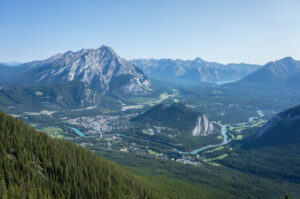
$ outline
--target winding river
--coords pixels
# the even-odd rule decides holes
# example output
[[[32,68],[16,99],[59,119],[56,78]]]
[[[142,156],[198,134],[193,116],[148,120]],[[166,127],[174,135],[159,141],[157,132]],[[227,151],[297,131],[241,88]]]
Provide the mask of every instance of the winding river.
[[[223,142],[219,144],[212,145],[208,145],[194,150],[189,152],[187,152],[179,151],[180,154],[196,154],[200,152],[208,149],[217,147],[222,146],[228,144],[231,140],[228,138],[227,133],[227,129],[228,125],[221,125],[221,134],[223,137]]]
[[[221,146],[228,144],[231,140],[228,137],[227,133],[227,129],[228,125],[225,124],[225,125],[220,124],[221,128],[221,134],[223,137],[223,139],[222,143],[219,144],[209,145],[193,150],[189,152],[177,151],[181,154],[193,154],[193,155],[205,150],[212,148],[218,147]],[[95,138],[100,136],[87,136],[82,132],[78,129],[74,127],[68,127],[71,128],[78,136],[86,138]],[[251,117],[249,118],[249,122],[253,121],[254,119],[263,117],[263,114],[261,110],[260,112],[262,113],[257,113],[260,115],[257,117]]]
[[[224,125],[220,124],[221,126],[221,134],[223,137],[223,142],[219,144],[212,145],[208,145],[194,150],[189,152],[177,151],[181,154],[196,154],[200,152],[208,149],[217,147],[222,146],[227,144],[231,141],[228,137],[227,133],[227,129],[228,125]],[[249,118],[248,121],[248,123],[251,123],[253,120],[261,118],[264,116],[263,112],[260,110],[259,110],[255,112],[257,112],[258,116],[254,116]]]

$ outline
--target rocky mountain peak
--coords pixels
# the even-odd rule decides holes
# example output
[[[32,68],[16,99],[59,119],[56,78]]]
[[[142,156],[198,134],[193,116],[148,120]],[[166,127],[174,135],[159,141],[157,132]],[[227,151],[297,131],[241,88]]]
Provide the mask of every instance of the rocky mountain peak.
[[[203,60],[199,57],[198,57],[194,59],[193,62],[200,63],[206,62]]]
[[[102,46],[97,49],[82,49],[78,51],[68,51],[62,54],[55,55],[45,60],[32,62],[24,64],[29,68],[17,78],[23,83],[26,82],[28,84],[50,84],[60,82],[74,81],[79,81],[83,82],[95,90],[102,92],[108,92],[112,91],[137,95],[151,93],[151,83],[141,70],[135,67],[134,65],[117,55],[113,49],[107,46]]]
[[[108,46],[103,45],[97,49],[98,51],[113,55],[119,57],[116,53],[112,48]]]
[[[283,63],[288,63],[296,61],[291,57],[285,57],[277,61]]]

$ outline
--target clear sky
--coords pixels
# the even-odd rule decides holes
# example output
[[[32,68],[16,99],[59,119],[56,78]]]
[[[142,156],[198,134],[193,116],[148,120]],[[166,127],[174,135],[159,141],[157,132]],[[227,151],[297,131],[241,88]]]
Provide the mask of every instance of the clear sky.
[[[271,60],[275,60],[287,56],[300,60],[300,0],[80,0],[0,0],[0,62],[18,61],[22,62],[46,58],[60,52],[85,48],[97,48],[104,44],[110,46],[122,57],[127,59],[140,58],[170,58],[193,59],[198,56],[207,61],[215,61],[223,63],[236,62],[242,62],[263,64]]]

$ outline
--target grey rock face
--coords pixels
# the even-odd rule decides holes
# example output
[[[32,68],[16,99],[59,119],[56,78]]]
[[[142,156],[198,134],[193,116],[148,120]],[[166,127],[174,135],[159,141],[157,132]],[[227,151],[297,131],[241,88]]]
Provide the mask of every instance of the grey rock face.
[[[206,136],[212,133],[214,129],[213,124],[207,119],[206,115],[201,115],[203,116],[199,116],[197,120],[196,125],[192,132],[192,135],[195,136]]]
[[[227,81],[238,80],[247,75],[253,72],[259,68],[259,65],[243,64],[230,64],[224,65],[219,63],[213,62],[207,62],[199,58],[192,60],[182,60],[178,59],[174,60],[170,59],[142,59],[132,60],[131,62],[143,70],[148,76],[159,79],[164,80],[175,80],[173,79],[184,81],[187,83],[204,82],[212,82]]]
[[[35,61],[26,64],[27,70],[22,75],[21,79],[24,79],[24,82],[38,84],[45,84],[77,80],[85,83],[93,89],[103,92],[114,91],[135,94],[145,94],[151,92],[151,83],[141,70],[117,55],[110,47],[104,46],[97,49],[85,49],[75,52],[69,51],[63,54],[58,54],[42,61]]]

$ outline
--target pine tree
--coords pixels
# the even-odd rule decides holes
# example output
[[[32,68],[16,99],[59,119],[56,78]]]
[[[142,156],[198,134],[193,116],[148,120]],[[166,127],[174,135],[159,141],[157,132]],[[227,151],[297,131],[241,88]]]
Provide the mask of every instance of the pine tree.
[[[0,189],[0,193],[1,199],[7,199],[7,190],[5,182],[3,178],[1,176]]]

